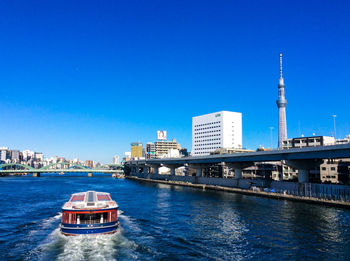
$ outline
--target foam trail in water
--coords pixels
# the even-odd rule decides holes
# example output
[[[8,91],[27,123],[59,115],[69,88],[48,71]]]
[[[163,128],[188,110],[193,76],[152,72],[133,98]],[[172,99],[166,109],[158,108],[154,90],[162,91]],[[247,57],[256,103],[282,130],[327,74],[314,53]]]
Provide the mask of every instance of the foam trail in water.
[[[60,219],[61,219],[62,215],[62,212],[58,212],[60,213],[56,213],[58,214],[45,220],[43,220],[42,225],[41,223],[42,228],[46,228],[48,227],[53,223]]]
[[[121,211],[118,211],[118,215],[121,220],[123,221],[124,225],[128,227],[130,229],[128,230],[133,230],[135,232],[140,232],[142,231],[138,225],[129,217],[125,215],[122,214],[125,212]]]
[[[101,235],[92,235],[66,236],[61,234],[59,228],[55,229],[44,241],[44,242],[31,252],[26,259],[29,260],[35,259],[40,260],[48,260],[52,259],[61,260],[115,260],[118,256],[128,260],[138,259],[139,257],[136,251],[138,245],[132,241],[126,239],[123,235],[123,231],[120,226],[115,234]]]
[[[47,219],[44,219],[37,222],[35,222],[39,224],[40,225],[36,229],[29,232],[29,237],[33,237],[35,235],[39,233],[41,233],[46,230],[49,230],[51,226],[59,220],[61,219],[62,215],[61,211],[54,216]]]

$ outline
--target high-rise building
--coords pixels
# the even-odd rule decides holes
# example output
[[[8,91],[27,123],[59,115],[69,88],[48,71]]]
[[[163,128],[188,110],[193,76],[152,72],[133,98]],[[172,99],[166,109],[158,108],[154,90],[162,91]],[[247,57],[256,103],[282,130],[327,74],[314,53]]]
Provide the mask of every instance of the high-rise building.
[[[34,152],[29,150],[25,150],[21,153],[23,153],[23,159],[24,161],[28,161],[32,159],[34,159]]]
[[[20,151],[18,150],[11,150],[11,161],[14,162],[18,163],[20,160]]]
[[[285,89],[284,80],[282,74],[282,54],[280,54],[280,77],[278,86],[279,92],[278,100],[276,101],[278,108],[279,112],[278,133],[278,148],[281,149],[283,144],[282,145],[283,141],[287,139],[287,135],[286,114],[286,107],[287,101],[285,98]]]
[[[135,142],[131,143],[131,157],[134,158],[139,158],[143,156],[143,152],[142,151],[143,147],[141,142]]]
[[[92,160],[86,160],[85,162],[85,166],[90,167],[88,168],[93,168],[94,165]]]
[[[113,164],[119,164],[120,163],[119,158],[118,154],[117,156],[116,154],[113,158]]]
[[[34,155],[34,159],[37,161],[42,162],[44,157],[43,158],[43,153],[41,152],[35,152]]]
[[[9,160],[10,152],[9,154],[9,149],[6,147],[0,147],[0,161],[1,161],[5,162],[8,158]]]
[[[221,112],[212,113],[204,115],[198,116],[192,118],[192,155],[195,156],[208,155],[213,151],[220,148],[242,148],[242,114],[237,112],[223,111],[219,111]]]

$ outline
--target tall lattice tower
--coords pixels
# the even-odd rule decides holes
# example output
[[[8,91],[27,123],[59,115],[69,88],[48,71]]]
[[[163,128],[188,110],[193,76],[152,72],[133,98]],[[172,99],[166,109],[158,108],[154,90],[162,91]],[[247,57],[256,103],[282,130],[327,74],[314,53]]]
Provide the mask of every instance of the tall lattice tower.
[[[286,107],[287,101],[285,98],[285,89],[284,80],[282,74],[282,54],[280,54],[280,75],[278,87],[279,91],[279,95],[278,97],[277,104],[279,112],[279,116],[278,141],[278,148],[282,148],[282,141],[286,139],[287,139],[287,134],[286,113]]]

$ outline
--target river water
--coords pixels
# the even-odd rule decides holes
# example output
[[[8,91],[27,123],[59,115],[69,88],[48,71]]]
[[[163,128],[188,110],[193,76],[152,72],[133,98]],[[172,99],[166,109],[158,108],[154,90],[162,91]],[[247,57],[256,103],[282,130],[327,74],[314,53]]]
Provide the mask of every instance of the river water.
[[[75,177],[59,176],[57,177],[8,177],[0,178],[1,209],[0,214],[0,260],[263,260],[350,260],[350,211],[336,208],[222,192],[205,191],[184,187],[116,179],[109,177]],[[92,190],[109,192],[118,203],[120,208],[119,218],[121,225],[119,231],[114,235],[66,237],[60,234],[58,227],[61,216],[61,207],[69,198],[71,193]]]

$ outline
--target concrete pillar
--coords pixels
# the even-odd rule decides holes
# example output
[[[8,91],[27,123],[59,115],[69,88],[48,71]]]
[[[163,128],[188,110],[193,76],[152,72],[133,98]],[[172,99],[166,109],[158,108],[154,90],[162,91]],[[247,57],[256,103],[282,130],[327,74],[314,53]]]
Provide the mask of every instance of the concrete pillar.
[[[189,167],[196,170],[196,177],[202,177],[204,176],[203,171],[207,166],[208,165],[202,164],[190,164]]]
[[[308,183],[309,181],[309,170],[305,169],[299,169],[298,172],[298,182],[301,183]]]
[[[171,175],[175,176],[175,173],[176,167],[171,167],[170,169],[170,173]]]
[[[226,176],[226,174],[225,176],[227,168],[225,162],[221,162],[220,167],[221,165],[221,176],[222,178]]]
[[[236,163],[226,163],[226,165],[234,170],[235,179],[242,179],[243,177],[242,173],[243,169],[251,166],[254,165],[254,162],[241,162],[243,163],[237,162],[238,163],[234,162]]]
[[[143,174],[148,174],[149,173],[148,168],[147,166],[144,166],[143,170]]]
[[[320,166],[323,162],[323,160],[321,159],[315,159],[313,160],[286,160],[285,163],[291,167],[298,170],[298,182],[301,183],[308,183],[309,181],[309,170],[313,169]]]
[[[198,167],[196,169],[196,177],[202,177],[203,171],[203,169]]]
[[[159,174],[159,166],[158,165],[154,165],[153,167],[152,165],[153,170],[153,174]]]
[[[234,171],[235,179],[242,179],[242,169],[238,168],[235,168]]]

